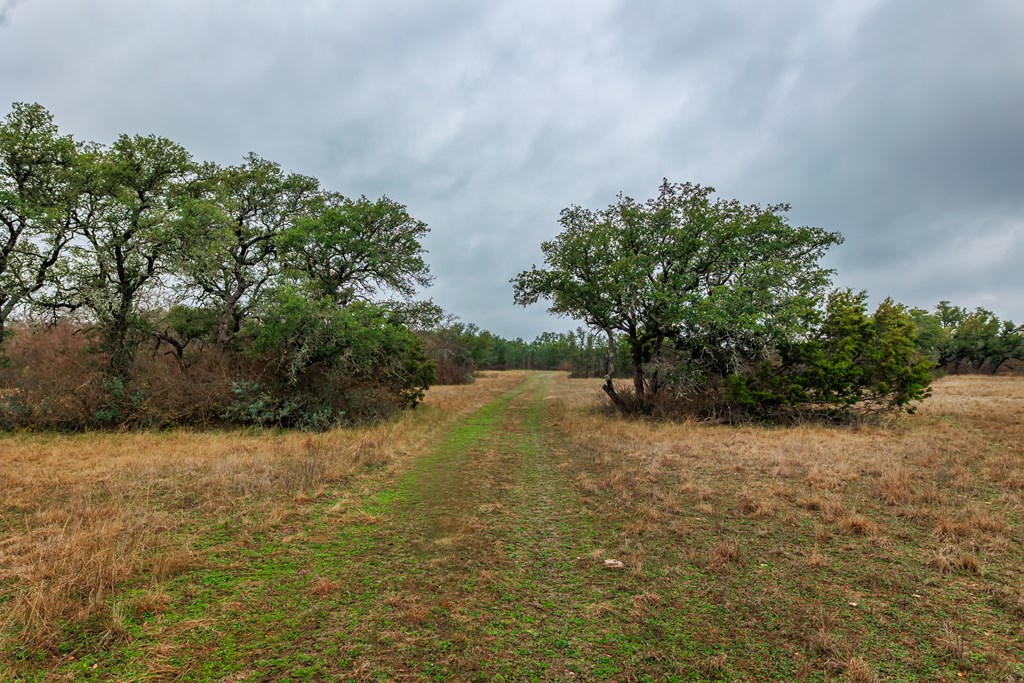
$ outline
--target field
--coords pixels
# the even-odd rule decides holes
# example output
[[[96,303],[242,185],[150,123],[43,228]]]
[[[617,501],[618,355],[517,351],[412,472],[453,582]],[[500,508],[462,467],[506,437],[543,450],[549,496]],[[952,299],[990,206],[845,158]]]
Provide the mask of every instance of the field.
[[[0,680],[945,680],[1024,681],[1024,379],[964,376],[942,378],[918,414],[880,426],[767,428],[647,423],[603,413],[598,383],[553,373],[485,373],[473,386],[432,388],[423,406],[379,427],[323,433],[173,433],[0,436]]]

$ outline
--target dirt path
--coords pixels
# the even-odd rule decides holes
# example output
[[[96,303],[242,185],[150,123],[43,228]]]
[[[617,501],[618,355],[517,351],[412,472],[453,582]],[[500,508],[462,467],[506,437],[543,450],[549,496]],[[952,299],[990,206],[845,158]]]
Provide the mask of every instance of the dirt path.
[[[604,680],[618,677],[640,658],[664,658],[655,644],[662,638],[636,619],[639,573],[604,568],[600,537],[573,491],[571,471],[555,432],[546,425],[546,405],[555,376],[540,374],[531,377],[456,425],[429,456],[419,458],[397,482],[368,495],[320,503],[294,527],[253,539],[240,550],[234,543],[207,568],[169,584],[169,598],[174,604],[157,632],[138,633],[130,648],[108,654],[96,678],[162,677],[191,680]],[[92,671],[78,661],[77,675]]]
[[[374,534],[376,548],[388,548],[361,577],[364,584],[374,575],[387,577],[387,581],[376,586],[354,629],[338,636],[347,641],[351,668],[385,678],[485,680],[604,679],[615,675],[635,644],[623,631],[615,613],[633,597],[628,574],[603,568],[603,556],[590,557],[600,543],[574,493],[553,434],[545,429],[545,402],[553,377],[540,375],[468,419],[431,458],[420,461],[391,495],[369,513],[381,516]]]

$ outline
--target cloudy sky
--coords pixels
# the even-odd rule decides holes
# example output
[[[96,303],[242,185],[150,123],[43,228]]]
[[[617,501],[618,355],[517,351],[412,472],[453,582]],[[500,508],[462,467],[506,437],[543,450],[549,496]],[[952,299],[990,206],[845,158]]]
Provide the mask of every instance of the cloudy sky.
[[[51,109],[62,129],[84,139],[110,143],[118,133],[158,133],[182,143],[199,159],[235,164],[250,150],[350,195],[391,196],[432,227],[426,244],[436,283],[427,294],[459,317],[506,336],[532,337],[541,331],[568,329],[574,322],[549,318],[542,307],[514,308],[508,278],[540,260],[539,242],[556,234],[558,210],[573,203],[600,209],[620,191],[640,199],[654,195],[661,178],[713,185],[721,195],[748,202],[792,204],[791,221],[841,231],[847,240],[828,257],[840,284],[928,308],[942,298],[1024,322],[1024,40],[1024,3],[1019,0],[794,0],[780,4],[749,0],[408,1],[248,0],[0,0],[0,108],[14,101],[36,101]]]

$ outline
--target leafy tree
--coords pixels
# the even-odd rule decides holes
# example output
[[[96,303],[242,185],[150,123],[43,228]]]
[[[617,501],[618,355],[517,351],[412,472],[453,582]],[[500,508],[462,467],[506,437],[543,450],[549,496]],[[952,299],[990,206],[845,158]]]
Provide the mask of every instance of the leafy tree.
[[[373,201],[363,197],[353,200],[337,195],[329,195],[317,214],[299,221],[282,235],[281,242],[286,259],[293,273],[308,282],[316,296],[329,298],[343,306],[357,300],[370,300],[381,292],[393,292],[406,299],[412,297],[419,286],[428,286],[432,281],[420,241],[428,230],[426,224],[411,217],[405,206],[386,197]]]
[[[210,308],[193,307],[182,304],[176,304],[170,308],[154,326],[154,334],[158,342],[170,346],[177,362],[182,371],[187,370],[188,364],[185,357],[185,353],[188,347],[197,342],[202,343],[215,337],[221,318],[219,312]]]
[[[73,217],[75,228],[84,239],[70,248],[70,261],[64,276],[70,286],[58,296],[69,307],[86,309],[94,318],[102,349],[109,355],[109,375],[119,383],[128,382],[137,346],[150,335],[150,325],[141,307],[160,275],[168,271],[175,248],[181,243],[175,211],[175,204],[194,167],[185,148],[164,138],[122,135],[109,149],[94,150],[83,162],[83,175],[87,178],[81,204]]]
[[[935,314],[942,328],[948,331],[952,331],[959,327],[968,315],[967,309],[952,305],[948,300],[942,300],[936,305]]]
[[[76,202],[78,149],[71,137],[59,135],[51,114],[38,104],[15,103],[11,111],[0,123],[0,343],[5,335],[5,324],[17,307],[46,285],[62,251],[72,238],[72,210]]]
[[[223,348],[236,336],[257,305],[264,288],[274,284],[278,273],[278,238],[300,217],[309,215],[319,198],[319,183],[313,178],[297,174],[285,174],[279,165],[250,153],[241,165],[224,168],[206,167],[204,180],[195,196],[183,204],[182,221],[190,238],[183,253],[183,268],[186,284],[199,290],[200,300],[217,309],[220,315],[214,339]]]
[[[832,273],[817,263],[829,247],[842,241],[841,235],[810,227],[791,227],[785,219],[786,205],[745,205],[734,200],[712,199],[713,188],[664,181],[657,196],[642,203],[625,196],[601,212],[574,206],[563,210],[560,219],[563,231],[554,239],[541,244],[546,267],[526,270],[513,279],[516,303],[525,306],[546,298],[553,313],[571,316],[604,333],[614,348],[616,332],[622,334],[630,352],[635,397],[642,406],[649,406],[662,387],[663,368],[655,362],[671,347],[698,374],[724,376],[765,355],[774,344],[801,334]],[[604,390],[622,411],[630,407],[617,393],[609,373]]]
[[[921,308],[912,308],[907,312],[915,324],[916,332],[916,344],[919,351],[937,365],[942,364],[948,352],[949,332],[943,325],[939,316]]]
[[[974,312],[964,314],[950,336],[947,353],[946,362],[957,364],[966,360],[974,370],[993,372],[1007,359],[1013,357],[1020,358],[1020,333],[1011,321],[1002,321],[992,312],[983,308],[977,308]]]

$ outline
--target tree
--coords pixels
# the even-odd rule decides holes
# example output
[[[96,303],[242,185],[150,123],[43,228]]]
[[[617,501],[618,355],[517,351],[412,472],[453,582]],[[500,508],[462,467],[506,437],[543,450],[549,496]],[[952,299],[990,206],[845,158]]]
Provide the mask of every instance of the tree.
[[[15,103],[11,111],[0,124],[0,343],[5,335],[6,323],[16,308],[46,285],[62,252],[72,237],[71,220],[78,186],[76,177],[78,152],[75,142],[68,136],[60,136],[51,114],[38,104]]]
[[[426,224],[411,217],[405,206],[385,197],[372,202],[364,196],[355,201],[336,194],[327,196],[324,204],[314,216],[299,221],[281,236],[283,255],[292,272],[312,286],[314,295],[329,298],[343,306],[357,300],[369,300],[381,291],[393,292],[404,298],[411,298],[419,286],[428,286],[432,281],[420,241],[428,231]]]
[[[330,299],[309,297],[307,292],[286,285],[269,291],[259,321],[246,331],[251,337],[247,353],[258,361],[263,371],[259,381],[236,383],[236,401],[229,412],[234,420],[269,425],[326,428],[356,418],[376,417],[394,407],[415,407],[435,377],[435,366],[424,353],[422,343],[408,328],[390,321],[387,311],[371,303],[359,302],[340,309]]]
[[[193,168],[189,153],[179,145],[161,137],[123,135],[108,149],[94,150],[84,161],[83,175],[87,177],[82,202],[74,217],[74,224],[83,241],[72,246],[65,276],[70,284],[67,291],[58,295],[66,307],[87,309],[94,318],[102,349],[108,354],[108,375],[122,385],[129,380],[136,349],[150,334],[149,324],[141,308],[143,300],[160,275],[166,271],[181,240],[175,205]]]
[[[572,205],[560,214],[561,234],[542,244],[545,267],[523,271],[513,281],[516,303],[523,306],[547,299],[552,313],[574,317],[606,335],[612,357],[617,332],[622,334],[629,350],[636,401],[647,409],[661,389],[667,368],[659,361],[673,353],[672,367],[682,365],[696,377],[725,376],[767,353],[774,343],[800,334],[829,282],[831,272],[817,263],[829,247],[842,241],[841,235],[813,227],[791,227],[786,220],[787,205],[744,205],[735,200],[712,199],[713,188],[664,181],[657,196],[642,203],[620,194],[618,202],[599,212]],[[616,406],[625,411],[630,406],[615,390],[610,366],[604,389]]]
[[[912,308],[908,312],[916,327],[916,344],[919,351],[930,359],[936,365],[941,365],[948,351],[949,331],[943,326],[939,316],[921,308]]]
[[[1016,329],[1012,321],[1001,321],[993,312],[980,307],[969,313],[964,313],[960,318],[957,326],[950,335],[946,361],[957,365],[964,360],[970,365],[972,370],[993,373],[1007,358],[1020,357],[1021,345],[1020,333]]]
[[[250,154],[241,165],[224,168],[207,167],[200,193],[183,204],[183,221],[191,238],[190,247],[182,253],[186,284],[199,290],[199,299],[220,311],[214,340],[222,349],[234,338],[257,305],[264,288],[274,284],[279,271],[278,256],[278,239],[298,218],[308,215],[319,198],[319,184],[316,179],[298,174],[285,174],[278,164]]]

